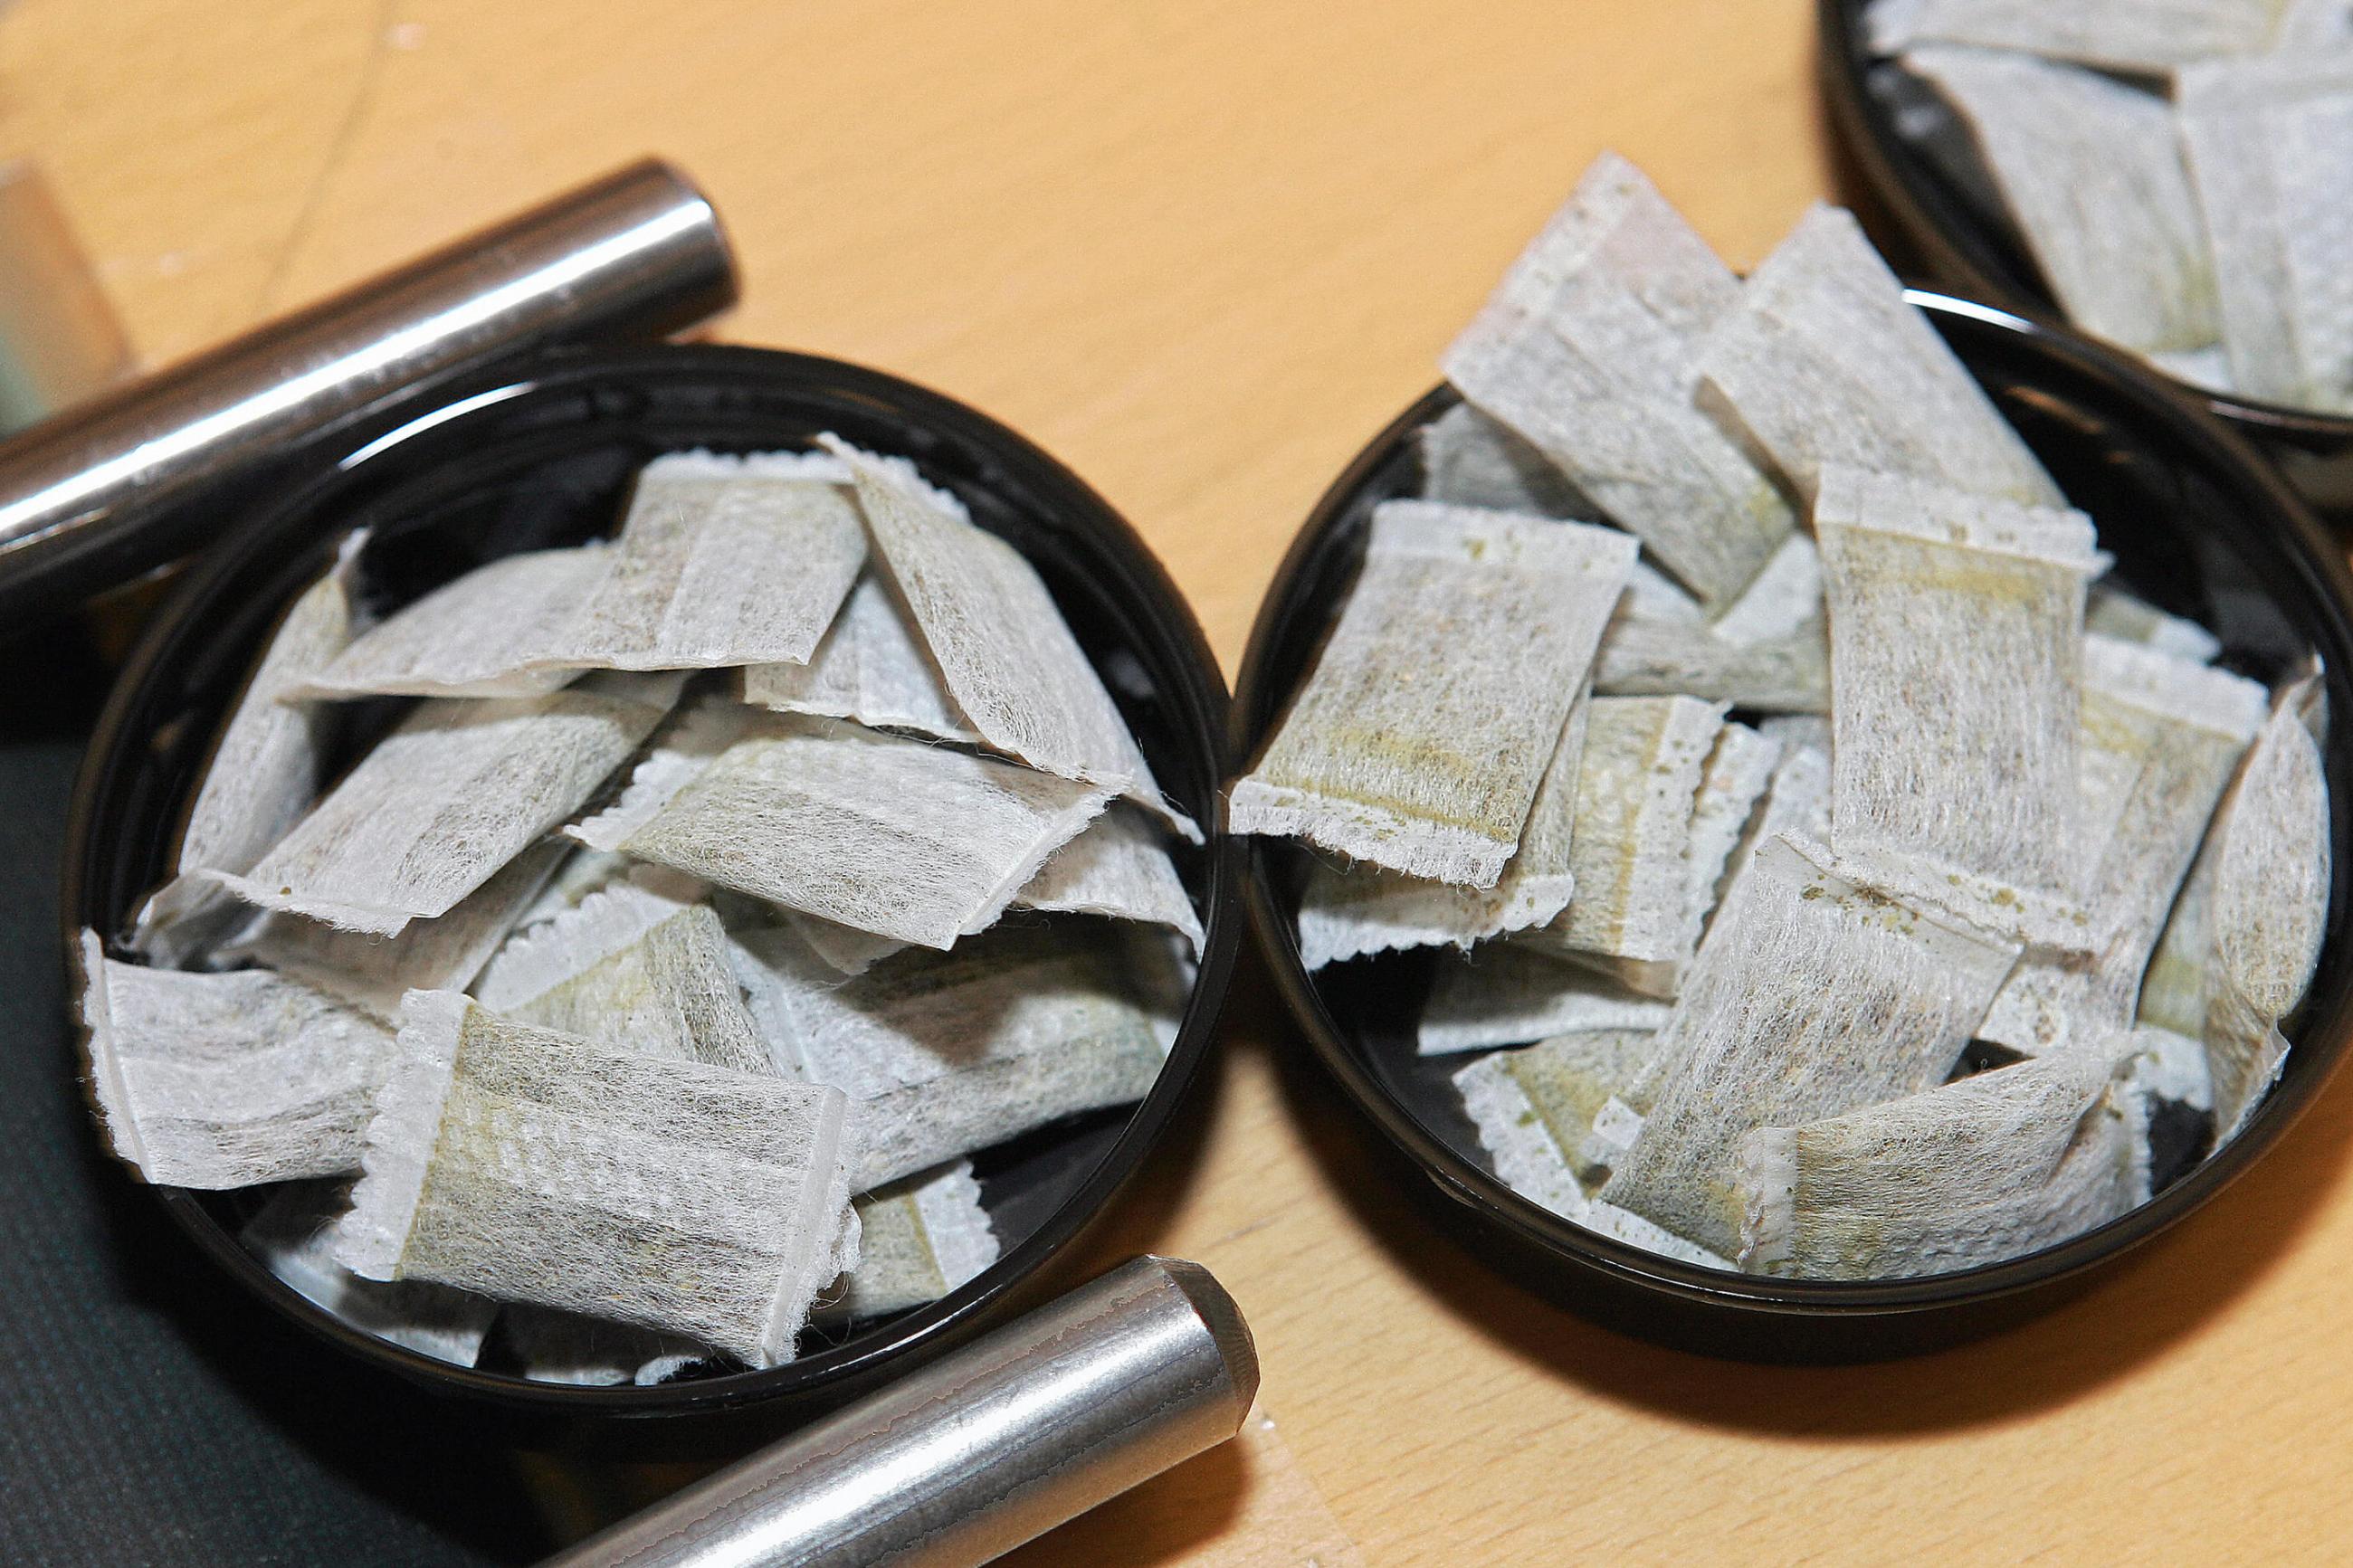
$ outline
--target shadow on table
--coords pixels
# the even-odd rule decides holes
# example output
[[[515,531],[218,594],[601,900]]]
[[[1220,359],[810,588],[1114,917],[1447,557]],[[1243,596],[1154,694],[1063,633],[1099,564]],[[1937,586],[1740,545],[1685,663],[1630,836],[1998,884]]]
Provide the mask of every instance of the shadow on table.
[[[16,1351],[0,1380],[0,1468],[9,1498],[0,1514],[0,1562],[213,1562],[451,1564],[528,1561],[547,1549],[504,1458],[466,1413],[358,1367],[237,1292],[121,1169],[103,1155],[75,1079],[58,907],[62,828],[82,742],[109,678],[104,648],[79,619],[0,647],[0,1333]]]
[[[1345,1100],[1288,1021],[1276,1018],[1251,1037],[1273,1041],[1285,1106],[1338,1199],[1426,1294],[1466,1325],[1545,1372],[1609,1399],[1728,1428],[1817,1436],[1871,1436],[1996,1425],[2063,1405],[2168,1350],[2274,1269],[2344,1180],[2353,1148],[2353,1074],[2343,1075],[2248,1173],[2189,1219],[2101,1272],[2081,1295],[2016,1328],[1954,1348],[1900,1361],[1848,1366],[1773,1366],[1715,1359],[1627,1337],[1577,1315],[1569,1285],[1556,1302],[1497,1271],[1460,1240],[1461,1215]],[[1233,1010],[1256,1007],[1271,985],[1254,961],[1238,977]]]

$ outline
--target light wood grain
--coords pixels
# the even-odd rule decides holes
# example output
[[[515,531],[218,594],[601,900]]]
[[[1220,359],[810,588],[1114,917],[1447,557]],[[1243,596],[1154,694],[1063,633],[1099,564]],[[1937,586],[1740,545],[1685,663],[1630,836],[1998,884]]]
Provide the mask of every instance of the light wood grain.
[[[1801,0],[1531,0],[1523,4],[846,0],[23,0],[0,21],[0,149],[42,160],[143,352],[164,359],[645,150],[673,155],[715,193],[746,265],[748,298],[725,335],[862,360],[951,391],[1022,428],[1083,473],[1134,521],[1185,588],[1230,671],[1271,568],[1316,494],[1371,434],[1435,378],[1433,358],[1515,248],[1605,144],[1641,162],[1736,264],[1753,260],[1830,182]],[[1284,1562],[1293,1547],[1250,1531],[1303,1478],[1371,1563],[2022,1562],[2206,1563],[2345,1560],[2353,1481],[2353,1311],[2341,1266],[2353,1256],[2353,1079],[2339,1082],[2259,1171],[2084,1300],[1997,1342],[1893,1366],[1822,1373],[1733,1367],[1641,1346],[1587,1325],[1486,1273],[1407,1200],[1250,969],[1234,994],[1219,1081],[1096,1247],[1103,1261],[1145,1246],[1204,1260],[1230,1286],[1255,1326],[1291,1465],[1262,1473],[1254,1451],[1212,1458],[1025,1551],[1026,1567]]]

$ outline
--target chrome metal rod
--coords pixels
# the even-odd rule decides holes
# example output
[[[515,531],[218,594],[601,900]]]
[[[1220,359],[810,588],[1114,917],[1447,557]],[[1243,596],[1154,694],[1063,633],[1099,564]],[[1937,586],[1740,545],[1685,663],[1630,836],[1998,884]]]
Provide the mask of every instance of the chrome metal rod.
[[[735,274],[725,237],[711,203],[673,168],[654,160],[633,164],[431,254],[0,441],[0,633],[28,608],[51,606],[133,575],[204,540],[160,522],[174,499],[284,442],[328,426],[419,382],[500,360],[552,342],[657,337],[681,330],[723,310],[735,299]]]
[[[1258,1365],[1249,1331],[1230,1298],[1206,1269],[1187,1261],[1142,1257],[550,1560],[546,1568],[974,1568],[1237,1433],[1257,1389]]]

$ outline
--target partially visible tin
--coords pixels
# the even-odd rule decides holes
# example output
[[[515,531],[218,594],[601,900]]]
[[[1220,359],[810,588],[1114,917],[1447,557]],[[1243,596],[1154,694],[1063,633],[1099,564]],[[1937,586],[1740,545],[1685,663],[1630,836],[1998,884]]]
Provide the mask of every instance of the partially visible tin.
[[[1989,184],[1972,190],[1930,153],[1907,115],[1906,76],[1894,61],[1877,58],[1870,47],[1864,14],[1871,0],[1818,0],[1819,69],[1832,122],[1868,189],[1857,194],[1856,210],[1890,257],[1915,261],[1927,277],[1956,293],[2028,318],[2064,324],[2063,316],[2013,225],[1991,200]],[[2176,382],[2141,361],[2148,374],[2168,380],[2232,426],[2274,464],[2327,524],[2337,530],[2353,529],[2353,417],[2256,400]]]

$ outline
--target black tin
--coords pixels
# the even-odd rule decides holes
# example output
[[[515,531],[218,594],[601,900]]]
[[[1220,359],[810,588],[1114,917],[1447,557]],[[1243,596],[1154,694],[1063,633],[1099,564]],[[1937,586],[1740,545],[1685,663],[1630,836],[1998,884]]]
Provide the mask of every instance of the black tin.
[[[116,932],[166,871],[203,763],[271,626],[353,525],[374,527],[364,575],[378,609],[400,604],[489,559],[608,531],[635,468],[663,451],[792,449],[829,430],[870,449],[908,457],[1035,564],[1135,733],[1166,795],[1207,827],[1215,825],[1229,704],[1217,665],[1185,601],[1139,537],[1093,490],[1025,438],[957,402],[882,374],[813,356],[730,345],[562,352],[445,389],[278,458],[266,474],[221,502],[237,521],[184,578],[145,631],[104,709],[77,786],[62,904],[69,923]],[[365,1361],[434,1389],[501,1409],[529,1435],[565,1431],[579,1418],[713,1415],[754,1407],[764,1429],[839,1403],[960,1342],[1069,1280],[1057,1261],[1140,1168],[1200,1073],[1235,961],[1241,922],[1240,853],[1215,836],[1205,848],[1176,847],[1176,863],[1206,925],[1207,948],[1174,1051],[1150,1095],[1137,1106],[1064,1121],[976,1157],[985,1200],[1005,1247],[998,1263],[941,1301],[863,1327],[787,1364],[639,1387],[566,1387],[440,1363],[349,1327],[278,1282],[235,1239],[249,1198],[158,1188],[160,1202],[205,1252],[269,1306]]]
[[[1873,54],[1863,22],[1868,0],[1819,0],[1819,71],[1833,126],[1868,189],[1856,210],[1877,231],[1883,216],[1896,232],[1874,234],[1894,254],[1907,255],[1928,279],[1958,295],[1996,304],[2014,313],[2047,321],[2063,321],[2054,299],[2010,219],[1985,195],[1955,179],[1899,128],[1893,92],[1900,86],[1900,68]],[[2305,500],[2334,529],[2353,528],[2353,417],[2310,411],[2189,386],[2149,367],[2146,374],[2169,382],[2233,427],[2278,468]]]
[[[2283,1077],[2239,1137],[2126,1217],[2023,1259],[1926,1279],[1879,1284],[1768,1279],[1683,1265],[1596,1236],[1514,1194],[1495,1178],[1449,1079],[1470,1057],[1418,1058],[1412,1037],[1432,971],[1427,956],[1388,954],[1308,973],[1297,944],[1295,914],[1307,854],[1291,840],[1249,840],[1253,926],[1309,1045],[1415,1181],[1497,1267],[1591,1317],[1645,1338],[1721,1355],[1760,1361],[1847,1362],[1912,1353],[1975,1337],[2054,1305],[2100,1268],[2200,1206],[2262,1154],[2308,1104],[2336,1065],[2353,1029],[2353,955],[2346,942],[2353,842],[2353,729],[2340,720],[2325,748],[2336,864],[2325,946],[2308,998],[2284,1028],[2293,1044]],[[2200,619],[2223,640],[2225,667],[2269,681],[2312,651],[2325,660],[2330,710],[2353,713],[2353,578],[2302,506],[2238,438],[2161,381],[2073,334],[1966,301],[1915,291],[1911,295],[2077,505],[2094,518],[2121,582],[2158,606]],[[1377,437],[1323,497],[1281,566],[1253,629],[1235,694],[1233,752],[1239,767],[1255,758],[1317,654],[1362,560],[1366,520],[1376,502],[1417,492],[1421,479],[1414,432],[1457,401],[1444,386],[1422,398]]]

